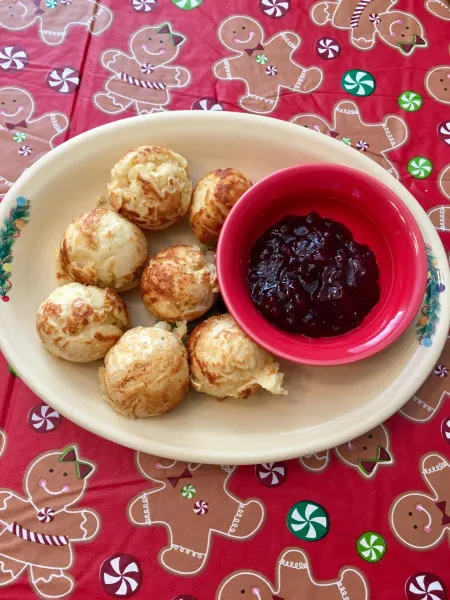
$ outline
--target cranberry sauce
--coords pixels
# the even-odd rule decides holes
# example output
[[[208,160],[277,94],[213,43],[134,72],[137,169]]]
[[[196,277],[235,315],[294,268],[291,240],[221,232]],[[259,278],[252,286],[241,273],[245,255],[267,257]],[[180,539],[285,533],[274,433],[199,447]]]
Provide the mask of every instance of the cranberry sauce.
[[[357,327],[380,299],[379,272],[375,257],[369,247],[355,242],[352,234],[345,226],[333,220],[320,217],[315,211],[305,216],[287,216],[273,226],[262,235],[251,249],[247,279],[253,303],[265,318],[279,328],[288,332],[302,334],[312,338],[340,335]]]

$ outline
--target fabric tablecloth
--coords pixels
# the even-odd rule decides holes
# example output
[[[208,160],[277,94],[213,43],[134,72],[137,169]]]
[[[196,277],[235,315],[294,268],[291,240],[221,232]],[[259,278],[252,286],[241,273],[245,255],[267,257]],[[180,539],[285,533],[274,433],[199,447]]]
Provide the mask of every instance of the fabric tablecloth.
[[[328,452],[291,461],[244,467],[196,465],[134,453],[82,430],[41,402],[0,358],[0,600],[66,597],[95,600],[131,597],[153,600],[396,600],[443,600],[449,597],[450,467],[449,343],[426,383],[398,414],[360,438]],[[92,127],[131,115],[179,109],[242,111],[285,119],[320,131],[368,155],[401,180],[424,207],[450,249],[450,9],[446,0],[345,0],[318,2],[295,0],[35,0],[0,0],[0,192],[3,196],[22,171],[53,146]],[[7,271],[8,233],[0,228],[0,265]],[[8,301],[8,279],[2,276],[2,301]]]

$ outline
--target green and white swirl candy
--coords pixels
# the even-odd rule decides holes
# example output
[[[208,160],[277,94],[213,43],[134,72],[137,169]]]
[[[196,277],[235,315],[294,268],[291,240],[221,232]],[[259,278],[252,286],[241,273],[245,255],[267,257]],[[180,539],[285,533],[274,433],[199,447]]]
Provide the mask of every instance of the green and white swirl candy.
[[[408,112],[414,112],[420,109],[423,103],[421,95],[413,91],[408,90],[402,93],[398,98],[398,105],[404,110]]]
[[[194,498],[195,494],[196,494],[196,490],[195,486],[194,486],[190,484],[183,486],[180,493],[185,498],[190,499]]]
[[[387,547],[384,538],[378,534],[370,531],[361,535],[357,541],[357,550],[360,556],[366,561],[372,563],[378,562],[384,556]]]
[[[424,157],[418,156],[411,159],[408,163],[408,172],[414,177],[418,179],[424,179],[428,177],[431,173],[433,169],[433,166],[430,160]]]
[[[344,90],[354,96],[358,96],[362,97],[371,95],[375,91],[376,85],[376,81],[372,74],[366,71],[355,69],[353,69],[346,72],[341,79],[341,84]]]
[[[185,10],[191,10],[199,7],[203,2],[203,0],[172,0],[172,3],[179,8]]]

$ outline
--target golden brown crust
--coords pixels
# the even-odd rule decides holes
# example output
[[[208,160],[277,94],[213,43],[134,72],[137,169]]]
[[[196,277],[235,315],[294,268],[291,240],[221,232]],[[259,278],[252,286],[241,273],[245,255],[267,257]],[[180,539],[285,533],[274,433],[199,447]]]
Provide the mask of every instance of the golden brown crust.
[[[231,168],[214,170],[201,179],[194,190],[193,199],[190,208],[190,220],[192,229],[197,238],[204,244],[213,244],[217,243],[222,226],[231,209],[241,197],[251,186],[252,182],[240,172]]]

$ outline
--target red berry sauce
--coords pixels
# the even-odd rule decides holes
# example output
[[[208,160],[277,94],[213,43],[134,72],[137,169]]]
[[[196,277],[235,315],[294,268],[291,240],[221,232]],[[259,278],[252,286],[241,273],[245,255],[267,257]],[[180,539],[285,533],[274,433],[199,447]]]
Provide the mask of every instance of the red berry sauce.
[[[340,335],[357,327],[380,299],[379,272],[375,256],[368,246],[354,242],[352,233],[343,225],[333,220],[321,217],[314,211],[305,216],[289,215],[271,227],[257,240],[250,253],[247,281],[253,303],[265,318],[280,329],[314,338]]]

